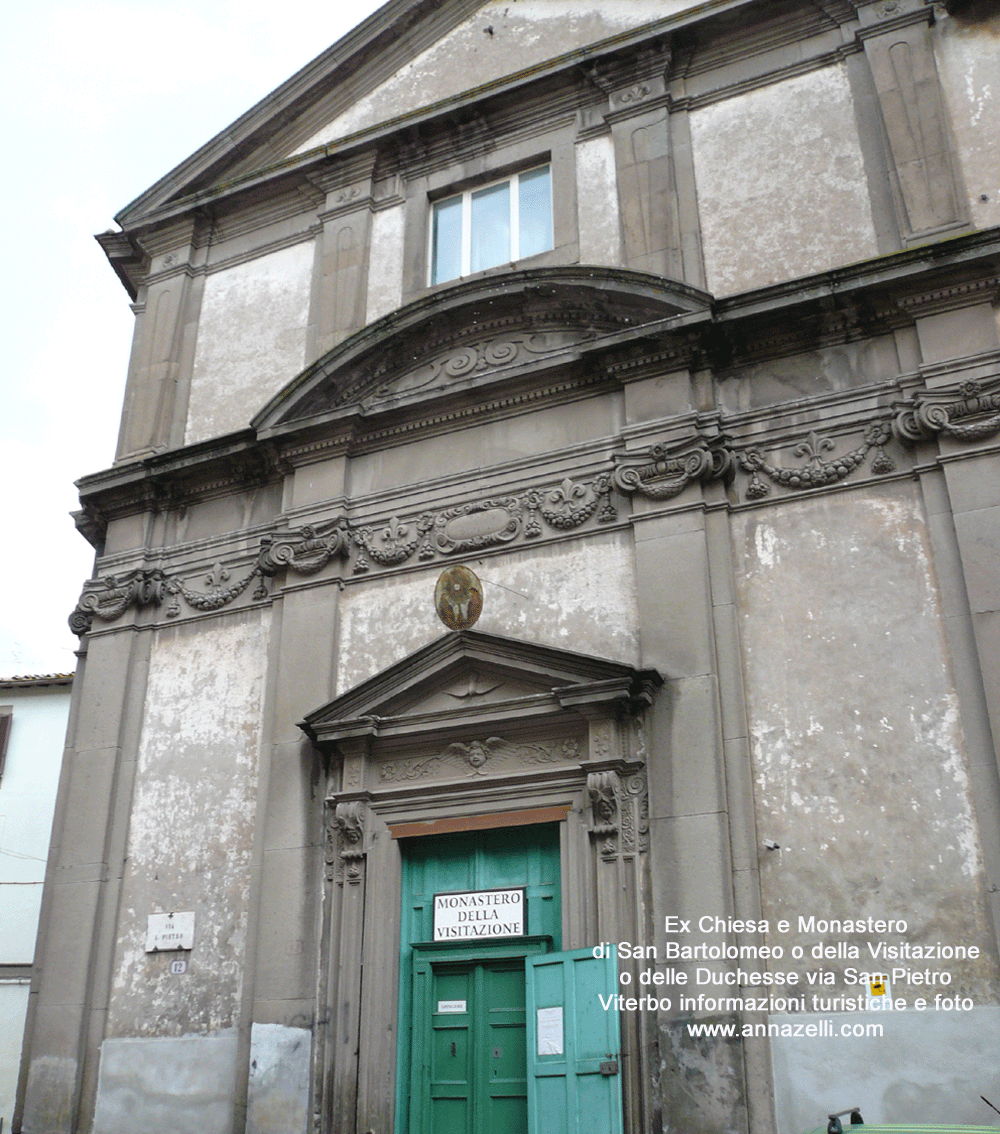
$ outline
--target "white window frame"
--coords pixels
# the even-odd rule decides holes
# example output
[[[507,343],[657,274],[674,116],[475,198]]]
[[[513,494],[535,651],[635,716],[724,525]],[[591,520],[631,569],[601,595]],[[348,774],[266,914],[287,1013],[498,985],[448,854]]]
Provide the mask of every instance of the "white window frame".
[[[510,259],[491,266],[497,267],[505,263],[513,263],[520,259],[519,204],[519,183],[521,177],[546,169],[549,173],[549,200],[550,214],[549,221],[553,239],[552,246],[542,251],[550,251],[554,245],[554,227],[552,170],[551,161],[546,161],[484,184],[478,184],[459,193],[452,193],[432,201],[428,221],[428,286],[436,286],[472,275],[471,264],[471,203],[473,194],[505,184],[510,184]],[[461,233],[461,269],[459,275],[445,280],[434,281],[434,223],[437,207],[459,198],[462,200]]]

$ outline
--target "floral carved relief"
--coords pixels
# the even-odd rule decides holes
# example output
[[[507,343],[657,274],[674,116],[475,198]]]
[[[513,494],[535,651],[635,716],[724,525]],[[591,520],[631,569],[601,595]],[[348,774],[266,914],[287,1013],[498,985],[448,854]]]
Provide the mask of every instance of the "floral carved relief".
[[[178,617],[182,612],[181,600],[197,612],[212,612],[226,607],[244,593],[255,579],[259,581],[252,598],[259,601],[268,597],[265,581],[283,570],[305,575],[315,574],[335,558],[346,558],[350,545],[346,519],[339,518],[324,526],[307,526],[278,535],[262,537],[256,562],[247,573],[233,582],[231,569],[218,560],[202,578],[202,587],[193,586],[184,575],[170,575],[160,569],[136,569],[125,574],[111,575],[86,581],[80,600],[69,618],[70,629],[77,635],[87,634],[92,628],[95,618],[103,622],[114,622],[130,608],[158,607],[170,597],[165,613],[169,617]]]
[[[738,459],[741,468],[750,475],[744,496],[749,500],[761,499],[770,493],[770,488],[763,478],[780,487],[798,491],[828,486],[843,480],[863,465],[870,451],[874,449],[876,454],[870,466],[873,474],[882,475],[894,471],[895,465],[883,449],[892,434],[888,422],[871,422],[865,429],[862,444],[839,457],[824,459],[823,454],[836,450],[836,441],[812,432],[793,449],[793,455],[805,459],[804,466],[782,467],[770,463],[760,448],[752,446],[739,454]]]
[[[581,744],[574,739],[548,743],[526,743],[512,742],[495,736],[466,742],[454,742],[437,754],[408,759],[387,761],[379,765],[378,776],[381,783],[402,783],[420,779],[465,777],[484,777],[530,767],[578,763],[581,758]]]

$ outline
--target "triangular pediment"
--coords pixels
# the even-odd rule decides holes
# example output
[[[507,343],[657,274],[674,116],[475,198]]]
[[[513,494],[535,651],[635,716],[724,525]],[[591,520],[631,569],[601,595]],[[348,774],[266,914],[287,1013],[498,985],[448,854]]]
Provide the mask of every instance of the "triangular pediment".
[[[573,365],[583,354],[599,348],[609,338],[710,308],[711,296],[686,285],[657,276],[609,268],[545,268],[462,283],[419,300],[360,330],[302,372],[255,417],[252,424],[260,436],[360,413],[368,416],[402,409],[426,400],[460,396],[465,400],[472,389]]]
[[[172,203],[230,191],[261,176],[282,176],[305,161],[367,141],[385,130],[443,113],[549,68],[572,65],[585,53],[612,51],[638,29],[669,24],[672,18],[698,5],[692,0],[536,0],[390,0],[119,212],[117,220],[126,229],[168,212]]]
[[[475,631],[450,632],[308,715],[300,726],[320,745],[366,734],[389,738],[431,732],[443,732],[484,721],[547,719],[564,714],[619,713],[624,705],[647,703],[662,680],[654,670],[639,670],[626,664]]]

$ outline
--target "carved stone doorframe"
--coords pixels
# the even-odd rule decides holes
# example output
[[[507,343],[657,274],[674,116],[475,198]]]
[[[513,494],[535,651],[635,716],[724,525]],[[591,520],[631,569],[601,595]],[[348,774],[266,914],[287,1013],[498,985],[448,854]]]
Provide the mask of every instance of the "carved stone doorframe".
[[[662,681],[656,672],[466,630],[439,640],[308,716],[302,726],[326,756],[325,860],[313,1075],[313,1127],[317,1134],[362,1134],[395,1129],[402,861],[400,840],[415,834],[559,821],[564,950],[620,940],[643,943],[648,939],[646,753],[641,718]],[[623,1016],[622,1082],[627,1131],[643,1131],[648,1108],[649,1043],[631,1014]]]

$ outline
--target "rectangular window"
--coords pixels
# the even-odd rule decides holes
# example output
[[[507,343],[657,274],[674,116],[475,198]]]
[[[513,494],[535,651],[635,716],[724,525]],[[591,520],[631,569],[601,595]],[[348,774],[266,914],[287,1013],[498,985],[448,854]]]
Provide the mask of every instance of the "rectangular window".
[[[545,165],[479,189],[469,190],[437,202],[433,206],[431,232],[431,285],[444,282],[550,250],[553,246],[550,167]]]

